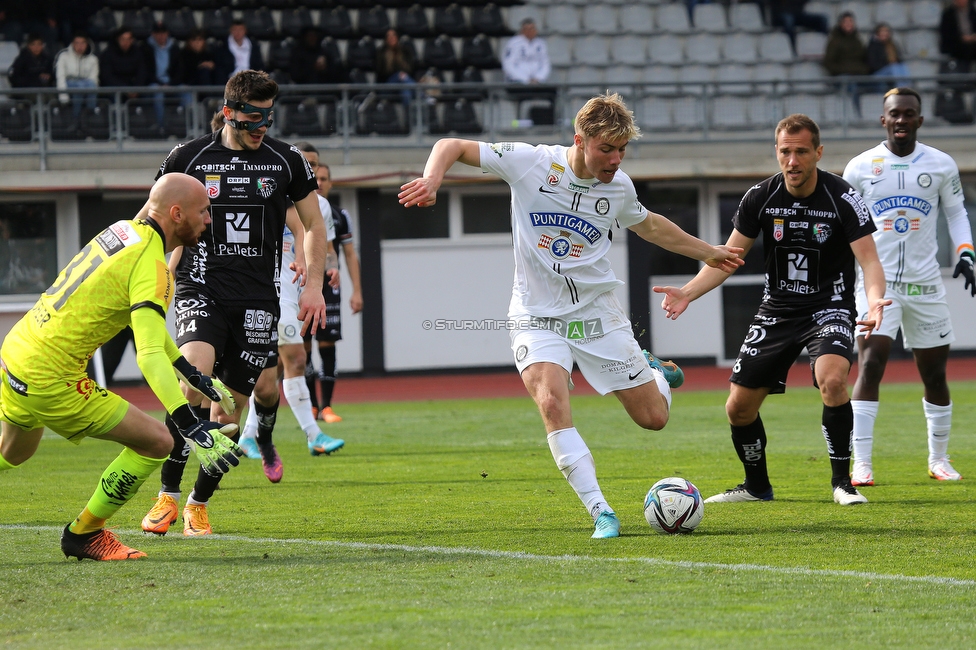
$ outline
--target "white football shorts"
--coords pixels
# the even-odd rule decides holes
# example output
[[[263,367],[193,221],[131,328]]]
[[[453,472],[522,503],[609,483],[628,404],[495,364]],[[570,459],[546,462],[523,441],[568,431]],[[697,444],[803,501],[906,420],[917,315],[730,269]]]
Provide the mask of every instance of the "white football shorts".
[[[888,282],[885,298],[892,300],[892,304],[884,308],[881,327],[871,334],[884,336],[894,339],[900,327],[905,349],[929,349],[951,344],[955,340],[950,317],[950,312],[945,296],[945,286],[941,283],[930,285],[919,285],[906,283]],[[856,296],[858,320],[866,320],[868,311],[867,298],[863,287],[859,286]]]
[[[298,282],[289,282],[294,273],[289,271],[282,278],[280,285],[280,296],[279,300],[280,310],[280,316],[278,324],[279,345],[302,344],[303,340],[301,332],[304,323],[298,319],[298,299],[302,289]]]
[[[517,369],[521,372],[530,365],[541,362],[558,364],[571,374],[575,362],[589,384],[602,395],[618,390],[635,387],[656,380],[633,333],[631,324],[612,291],[601,295],[589,305],[559,317],[538,317],[514,311],[508,315],[511,322],[510,336]]]

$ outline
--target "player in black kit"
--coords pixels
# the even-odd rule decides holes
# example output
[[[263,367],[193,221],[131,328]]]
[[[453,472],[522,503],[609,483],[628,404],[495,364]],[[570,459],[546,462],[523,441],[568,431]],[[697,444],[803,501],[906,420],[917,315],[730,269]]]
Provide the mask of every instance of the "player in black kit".
[[[817,124],[807,116],[795,114],[783,119],[776,127],[776,153],[781,172],[752,187],[745,194],[733,218],[734,230],[726,245],[749,249],[762,233],[766,281],[764,295],[733,368],[726,410],[731,427],[733,444],[745,470],[745,482],[705,502],[772,501],[773,493],[766,467],[766,433],[758,410],[768,394],[784,393],[788,371],[804,347],[808,348],[814,380],[823,400],[822,430],[826,439],[831,466],[834,502],[844,505],[867,502],[850,483],[850,466],[853,414],[846,382],[856,351],[854,345],[855,324],[868,336],[881,323],[885,304],[885,278],[871,233],[876,229],[861,195],[840,177],[816,168],[823,151]],[[684,287],[654,287],[655,292],[665,294],[662,305],[671,320],[677,318],[692,301],[721,284],[730,275],[706,267]],[[855,258],[863,269],[870,308],[867,320],[855,322]]]
[[[312,331],[325,322],[325,306],[322,294],[327,236],[319,205],[313,171],[299,150],[266,134],[273,121],[277,84],[265,73],[247,69],[232,76],[226,85],[222,116],[224,125],[213,133],[175,147],[163,163],[156,178],[171,172],[185,172],[204,183],[211,201],[212,222],[196,246],[175,252],[169,264],[176,278],[176,341],[185,357],[204,374],[216,374],[232,392],[237,409],[233,415],[215,414],[218,422],[237,422],[262,370],[277,364],[277,322],[279,315],[279,271],[286,211],[289,199],[294,202],[306,231],[304,246],[307,265],[306,289],[299,300],[299,316]],[[141,523],[145,531],[163,535],[177,518],[181,482],[189,451],[180,439],[161,471],[162,488],[156,503]],[[211,534],[206,505],[220,481],[201,471],[184,509],[184,536]],[[273,394],[254,394],[259,417],[274,419],[278,398],[276,385]],[[276,455],[270,441],[261,441],[257,441]],[[200,400],[186,395],[200,409]],[[174,422],[166,422],[175,431]]]

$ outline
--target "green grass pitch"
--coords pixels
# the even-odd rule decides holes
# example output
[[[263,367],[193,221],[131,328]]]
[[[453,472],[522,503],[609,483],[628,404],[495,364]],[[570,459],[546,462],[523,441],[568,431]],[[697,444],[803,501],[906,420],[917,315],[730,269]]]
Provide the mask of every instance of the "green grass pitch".
[[[725,392],[676,391],[671,421],[663,432],[640,431],[611,396],[574,399],[575,422],[594,454],[603,490],[623,522],[621,539],[591,541],[592,522],[552,461],[539,418],[529,398],[342,405],[343,422],[326,430],[347,440],[346,449],[330,457],[312,458],[288,408],[280,410],[276,441],[284,462],[284,480],[276,486],[265,480],[258,461],[245,461],[226,478],[210,505],[212,538],[183,539],[178,526],[165,538],[144,537],[138,527],[159,485],[156,477],[110,522],[123,541],[148,553],[147,559],[123,563],[65,560],[58,546],[59,530],[80,511],[118,446],[91,440],[77,448],[49,433],[32,461],[0,477],[0,646],[14,648],[359,648],[629,648],[812,648],[839,647],[963,648],[976,646],[976,543],[974,514],[976,383],[954,383],[953,462],[967,480],[952,485],[928,479],[920,384],[883,385],[875,448],[876,487],[863,489],[870,503],[847,508],[833,504],[817,393],[804,387],[768,399],[762,414],[769,434],[769,468],[777,500],[767,503],[709,505],[695,534],[671,537],[654,533],[643,519],[642,498],[654,481],[673,474],[687,477],[708,497],[741,481],[724,414]]]

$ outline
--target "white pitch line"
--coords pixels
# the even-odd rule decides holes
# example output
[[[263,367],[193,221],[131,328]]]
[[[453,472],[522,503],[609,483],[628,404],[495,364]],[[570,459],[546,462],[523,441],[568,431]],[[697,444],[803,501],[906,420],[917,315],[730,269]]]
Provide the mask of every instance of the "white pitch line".
[[[375,551],[382,550],[421,554],[468,556],[546,562],[569,563],[579,562],[636,564],[687,569],[698,569],[842,578],[855,578],[861,580],[881,580],[965,587],[976,587],[976,580],[937,576],[916,576],[847,570],[815,569],[800,567],[781,567],[753,564],[734,564],[668,560],[647,557],[609,558],[580,555],[545,555],[525,552],[459,547],[424,546],[319,540],[262,538],[233,535],[216,534],[199,538],[197,540],[231,541],[248,543],[301,545]],[[14,525],[0,525],[0,530],[61,531],[61,527]],[[131,531],[117,531],[129,534],[138,534]]]

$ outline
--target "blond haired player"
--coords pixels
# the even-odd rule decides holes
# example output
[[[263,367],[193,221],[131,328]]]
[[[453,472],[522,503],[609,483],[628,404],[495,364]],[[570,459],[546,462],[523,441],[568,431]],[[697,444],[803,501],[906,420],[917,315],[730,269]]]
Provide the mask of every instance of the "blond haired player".
[[[446,171],[457,161],[499,176],[511,185],[515,276],[508,318],[518,325],[511,332],[513,356],[526,388],[540,410],[553,459],[594,520],[594,538],[619,537],[620,523],[597,482],[594,458],[574,425],[570,405],[570,375],[575,361],[589,383],[602,394],[613,393],[638,426],[660,431],[668,422],[672,387],[680,384],[684,375],[675,364],[663,364],[641,350],[613,290],[624,284],[616,278],[607,259],[613,228],[628,228],[647,241],[731,273],[740,263],[737,249],[710,245],[690,235],[664,217],[646,210],[638,199],[632,180],[619,168],[629,143],[641,134],[619,94],[592,97],[577,114],[572,146],[479,142],[445,138],[434,145],[422,177],[402,185],[399,200],[405,207],[433,205]]]

